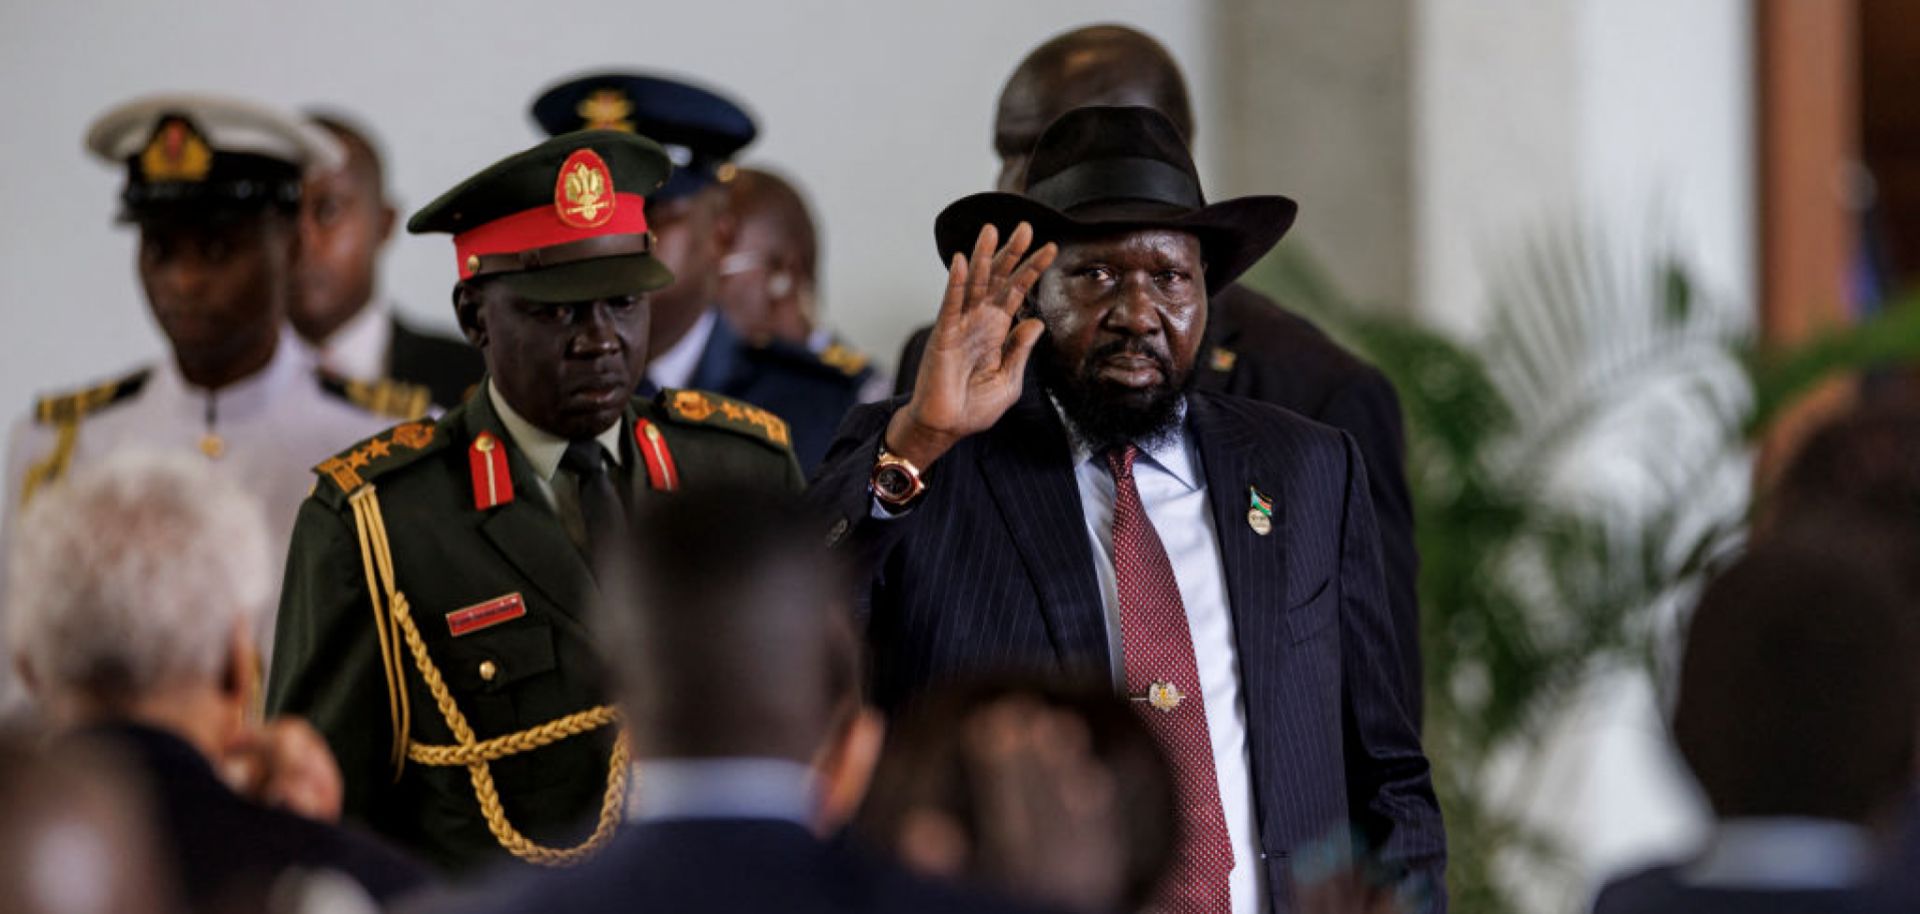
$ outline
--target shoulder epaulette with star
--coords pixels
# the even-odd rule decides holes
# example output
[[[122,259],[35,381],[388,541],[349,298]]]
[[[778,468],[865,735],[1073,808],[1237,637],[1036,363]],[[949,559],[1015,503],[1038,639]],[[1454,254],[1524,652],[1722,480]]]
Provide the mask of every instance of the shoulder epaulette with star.
[[[791,447],[791,436],[786,422],[772,412],[735,399],[704,391],[667,389],[661,391],[656,402],[664,408],[667,418],[679,424],[725,429],[780,449]]]
[[[836,341],[828,346],[818,354],[819,360],[823,363],[838,370],[850,378],[860,376],[868,368],[870,361],[866,354]]]
[[[335,505],[363,485],[444,446],[447,437],[443,429],[431,421],[419,420],[400,425],[367,439],[323,461],[312,469],[320,478],[313,494]]]
[[[859,375],[866,365],[863,355],[843,347],[841,353],[836,354],[837,362],[827,362],[825,353],[817,354],[809,349],[779,341],[746,348],[745,356],[748,360],[775,367],[779,370],[850,388],[857,386]]]
[[[323,390],[362,409],[387,418],[407,420],[419,419],[427,415],[432,403],[431,391],[424,386],[387,379],[372,381],[351,380],[322,370],[318,376]]]
[[[86,416],[131,398],[143,387],[151,374],[151,369],[142,369],[127,376],[79,391],[47,396],[36,401],[34,412],[35,423],[45,425],[57,425],[75,423]]]

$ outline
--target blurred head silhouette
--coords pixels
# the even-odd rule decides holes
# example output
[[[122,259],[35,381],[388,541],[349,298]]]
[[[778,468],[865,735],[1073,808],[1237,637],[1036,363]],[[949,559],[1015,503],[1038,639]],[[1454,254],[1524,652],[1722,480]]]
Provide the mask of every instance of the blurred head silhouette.
[[[849,581],[838,560],[827,552],[822,525],[789,493],[758,487],[739,486],[687,490],[656,501],[635,517],[631,546],[614,561],[601,557],[610,596],[598,612],[607,667],[625,712],[635,760],[742,758],[780,759],[812,765],[818,788],[816,826],[823,834],[840,826],[863,795],[882,741],[878,717],[862,702],[860,649],[848,613]]]

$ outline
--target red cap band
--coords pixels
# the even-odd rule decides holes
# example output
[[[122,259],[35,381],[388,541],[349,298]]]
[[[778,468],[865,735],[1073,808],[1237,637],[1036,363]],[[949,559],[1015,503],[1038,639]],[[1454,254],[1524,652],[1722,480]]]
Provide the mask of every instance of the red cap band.
[[[454,236],[459,277],[464,280],[472,276],[479,256],[514,253],[553,246],[600,236],[622,234],[643,234],[648,230],[644,196],[624,192],[614,194],[615,203],[610,219],[593,228],[578,228],[564,222],[555,206],[546,204],[489,222]]]

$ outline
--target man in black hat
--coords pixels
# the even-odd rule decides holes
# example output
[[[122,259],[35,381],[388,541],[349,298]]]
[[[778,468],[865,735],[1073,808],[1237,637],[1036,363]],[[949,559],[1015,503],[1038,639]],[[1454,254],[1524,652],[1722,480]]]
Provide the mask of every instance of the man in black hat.
[[[288,561],[280,615],[283,632],[269,685],[268,707],[308,717],[330,741],[346,780],[346,812],[446,868],[470,868],[508,855],[544,865],[579,860],[609,838],[620,818],[628,766],[585,620],[597,590],[589,559],[607,545],[633,506],[691,484],[740,479],[799,488],[785,424],[764,410],[701,391],[665,390],[651,401],[633,397],[647,350],[649,294],[673,281],[654,251],[646,198],[670,173],[660,146],[632,133],[592,131],[558,137],[487,167],[412,216],[409,232],[453,234],[459,280],[453,294],[458,321],[489,367],[482,389],[437,421],[402,425],[321,462],[313,495],[303,504]]]
[[[1382,373],[1339,346],[1311,322],[1237,282],[1210,296],[1209,318],[1195,369],[1196,388],[1264,400],[1352,434],[1367,465],[1370,491],[1381,537],[1386,584],[1416,721],[1423,711],[1417,582],[1418,566],[1411,502],[1405,475],[1403,423],[1395,389]],[[994,147],[1002,166],[996,183],[999,190],[1019,193],[1034,143],[1046,126],[1065,112],[1086,105],[1144,105],[1164,113],[1190,145],[1196,133],[1186,84],[1174,57],[1154,38],[1124,25],[1096,25],[1075,29],[1048,40],[1023,59],[1004,85],[995,111]],[[901,353],[895,393],[909,391],[931,327],[914,333]]]
[[[1374,843],[1384,872],[1428,888],[1431,910],[1443,910],[1444,837],[1385,595],[1365,465],[1351,437],[1268,404],[1193,388],[1211,297],[1265,253],[1291,224],[1296,206],[1284,197],[1248,197],[1206,205],[1182,135],[1152,108],[1090,107],[1063,115],[1036,143],[1023,194],[983,193],[952,203],[935,223],[940,250],[951,258],[948,288],[910,401],[857,408],[833,447],[812,494],[839,515],[830,534],[873,562],[863,601],[878,704],[895,709],[932,685],[984,670],[1028,667],[1108,677],[1139,709],[1173,763],[1186,837],[1163,903],[1174,911],[1292,911],[1288,853],[1350,823]]]
[[[428,388],[435,404],[446,410],[458,404],[478,383],[485,369],[480,354],[465,341],[418,330],[398,318],[394,304],[378,296],[377,261],[392,235],[398,213],[386,194],[383,163],[373,137],[364,129],[335,114],[313,114],[308,121],[335,137],[344,155],[338,166],[309,168],[301,213],[302,253],[298,285],[289,317],[296,331],[317,350],[321,367],[340,377],[362,380],[388,378]]]
[[[676,281],[654,297],[647,376],[655,387],[706,389],[764,407],[784,419],[792,430],[794,452],[809,472],[819,461],[845,413],[859,400],[859,369],[829,365],[806,348],[776,341],[750,343],[722,317],[717,307],[722,259],[731,248],[735,227],[725,186],[736,174],[731,158],[757,134],[753,120],[740,106],[718,94],[680,81],[661,77],[608,73],[573,79],[544,92],[533,104],[534,119],[552,136],[589,128],[635,131],[659,141],[675,161],[674,177],[648,198],[658,242],[657,256],[672,269]]]

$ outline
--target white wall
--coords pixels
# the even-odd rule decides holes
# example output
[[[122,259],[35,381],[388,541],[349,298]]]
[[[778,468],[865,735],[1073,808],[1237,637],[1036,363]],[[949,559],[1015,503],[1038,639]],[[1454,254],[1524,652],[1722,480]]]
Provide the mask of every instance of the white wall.
[[[8,318],[0,342],[0,416],[24,413],[33,394],[109,375],[164,351],[133,276],[133,233],[110,225],[122,174],[87,157],[80,139],[93,116],[130,96],[154,90],[222,90],[292,107],[321,103],[356,112],[381,133],[389,154],[390,182],[404,206],[417,207],[472,172],[539,139],[525,110],[535,92],[561,76],[612,65],[685,73],[733,92],[757,113],[763,135],[744,158],[778,165],[804,183],[824,221],[828,318],[878,357],[891,362],[903,335],[933,312],[941,276],[930,233],[933,217],[944,203],[991,183],[991,110],[1001,82],[1025,51],[1053,33],[1092,21],[1130,22],[1160,36],[1183,62],[1205,59],[1212,3],[1153,0],[982,0],[966,4],[897,3],[884,0],[760,0],[754,3],[484,2],[427,4],[397,0],[338,0],[310,5],[213,0],[169,4],[76,1],[0,3],[0,223],[0,305]],[[386,260],[387,287],[412,315],[450,328],[451,245],[444,236],[398,239]],[[1203,111],[1214,95],[1208,67],[1194,65],[1190,76]]]
[[[1452,329],[1471,333],[1485,305],[1487,261],[1508,255],[1514,243],[1548,224],[1578,219],[1621,230],[1659,229],[1682,245],[1709,291],[1748,303],[1755,294],[1751,9],[1744,0],[1421,0],[1415,10],[1414,163],[1418,229],[1414,252],[1417,302],[1423,314]]]

